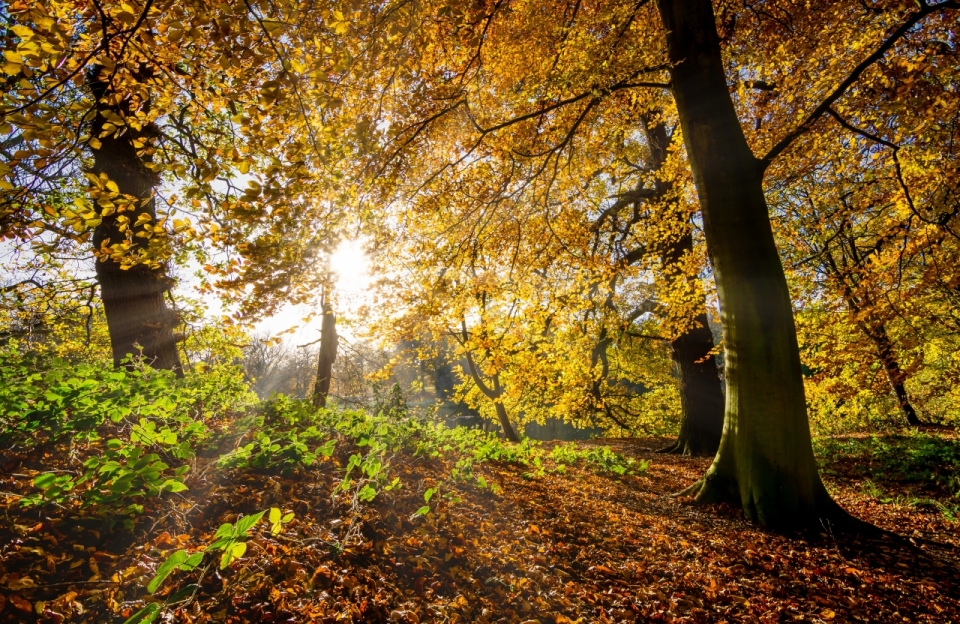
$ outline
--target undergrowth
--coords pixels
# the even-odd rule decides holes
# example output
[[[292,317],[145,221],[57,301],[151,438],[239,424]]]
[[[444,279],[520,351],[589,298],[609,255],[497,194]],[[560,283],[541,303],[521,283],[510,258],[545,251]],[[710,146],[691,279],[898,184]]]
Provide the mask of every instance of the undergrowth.
[[[548,450],[541,443],[529,439],[517,444],[505,442],[492,433],[462,428],[453,429],[410,413],[397,388],[381,396],[371,411],[352,409],[317,409],[308,402],[279,395],[258,403],[245,385],[240,368],[229,365],[198,368],[181,377],[134,363],[117,370],[108,364],[76,363],[21,353],[12,347],[0,352],[0,440],[5,450],[4,462],[31,471],[33,491],[19,498],[21,508],[59,507],[61,512],[77,519],[96,519],[108,530],[119,524],[133,531],[154,500],[189,490],[192,470],[249,471],[295,476],[327,461],[339,476],[333,496],[349,518],[360,519],[362,508],[382,494],[405,486],[390,466],[399,453],[444,465],[446,475],[422,492],[424,504],[412,517],[427,516],[439,500],[456,505],[458,488],[470,486],[498,493],[499,485],[488,482],[475,468],[487,462],[520,466],[526,479],[538,479],[576,464],[600,474],[622,475],[643,473],[648,464],[623,457],[605,447],[582,449],[573,444],[559,444]],[[146,589],[152,594],[175,571],[191,572],[202,578],[215,562],[204,562],[204,552],[219,552],[221,569],[243,556],[252,530],[266,510],[223,525],[203,551],[176,551],[161,562]],[[192,601],[196,592],[189,583],[160,603],[150,602],[128,619],[129,624],[156,620],[172,606]],[[275,508],[269,510],[272,533],[293,517]],[[349,529],[359,531],[363,522],[352,522]],[[357,537],[346,534],[344,544]]]
[[[945,517],[953,522],[960,521],[960,439],[917,432],[912,434],[858,437],[819,438],[815,440],[815,450],[823,465],[823,472],[828,475],[841,475],[848,472],[850,476],[863,479],[861,490],[864,495],[879,502],[937,509]],[[901,492],[901,486],[909,486],[914,493],[906,494]]]

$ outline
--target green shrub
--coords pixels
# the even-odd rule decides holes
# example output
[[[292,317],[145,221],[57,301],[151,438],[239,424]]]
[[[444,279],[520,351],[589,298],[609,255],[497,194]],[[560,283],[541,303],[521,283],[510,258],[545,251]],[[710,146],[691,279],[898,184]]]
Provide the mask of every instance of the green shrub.
[[[116,514],[135,515],[143,511],[143,499],[186,489],[183,479],[198,448],[214,437],[216,421],[246,410],[254,398],[245,385],[239,368],[231,366],[204,367],[178,378],[170,371],[158,371],[139,364],[118,370],[107,362],[73,362],[18,351],[14,345],[0,351],[0,443],[16,451],[68,441],[79,449],[76,472],[42,472],[32,479],[37,492],[24,497],[20,503],[26,506],[76,501],[91,514],[106,516]]]

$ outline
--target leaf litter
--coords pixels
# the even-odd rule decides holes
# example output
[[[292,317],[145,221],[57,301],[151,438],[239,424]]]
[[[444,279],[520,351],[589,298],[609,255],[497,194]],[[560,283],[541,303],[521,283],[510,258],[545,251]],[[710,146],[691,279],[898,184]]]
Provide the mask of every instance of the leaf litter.
[[[782,536],[746,524],[732,505],[696,506],[672,495],[700,476],[710,460],[656,454],[664,439],[597,440],[580,446],[603,444],[624,455],[651,462],[643,475],[604,475],[578,466],[534,476],[521,466],[488,461],[474,470],[499,491],[462,483],[433,498],[429,513],[421,516],[425,491],[445,484],[452,460],[397,453],[391,467],[404,485],[356,508],[334,503],[333,494],[347,456],[341,454],[290,475],[248,469],[217,472],[198,466],[188,491],[151,500],[133,531],[92,518],[80,518],[71,507],[20,508],[17,500],[31,489],[31,465],[49,469],[59,455],[48,451],[45,457],[7,458],[2,487],[7,500],[0,527],[0,622],[123,622],[151,603],[169,603],[167,621],[186,622],[629,622],[943,622],[960,621],[957,560],[958,524],[915,508],[877,504],[840,477],[826,479],[834,495],[852,513],[914,541],[833,535],[827,526],[820,535]],[[152,596],[144,589],[164,561],[177,551],[203,552],[221,525],[272,507],[282,510],[286,521],[277,527],[278,516],[254,529],[241,554],[222,570],[176,572]]]

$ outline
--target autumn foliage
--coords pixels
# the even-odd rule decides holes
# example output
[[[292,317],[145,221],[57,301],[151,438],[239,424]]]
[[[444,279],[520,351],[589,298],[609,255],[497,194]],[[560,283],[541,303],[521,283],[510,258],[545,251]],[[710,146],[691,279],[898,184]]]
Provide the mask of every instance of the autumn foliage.
[[[960,424],[960,59],[957,0],[476,0],[314,1],[20,0],[0,3],[0,258],[0,432],[9,552],[0,571],[0,619],[153,620],[593,621],[838,619],[950,621],[958,616],[951,570],[960,491],[954,428]],[[364,247],[373,282],[357,306],[339,291],[333,252],[344,244]],[[318,340],[251,333],[282,310],[296,314]],[[539,443],[546,430],[605,437],[604,442]],[[294,382],[263,383],[270,354]]]

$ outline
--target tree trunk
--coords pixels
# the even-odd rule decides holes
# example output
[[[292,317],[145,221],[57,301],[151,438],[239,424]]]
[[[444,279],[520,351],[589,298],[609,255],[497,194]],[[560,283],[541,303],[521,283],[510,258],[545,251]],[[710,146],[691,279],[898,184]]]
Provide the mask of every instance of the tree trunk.
[[[496,399],[494,399],[495,409],[505,438],[512,442],[521,442],[519,437],[509,420],[505,407],[499,398],[502,396],[502,388],[499,381],[499,375],[493,375],[494,392],[498,395]]]
[[[672,357],[679,370],[682,417],[679,435],[676,442],[660,452],[696,456],[715,455],[719,448],[723,429],[724,413],[724,398],[715,357],[712,353],[714,343],[706,312],[696,318],[698,326],[689,330],[671,342]]]
[[[511,442],[520,442],[520,439],[509,420],[505,407],[502,402],[503,389],[499,380],[499,374],[493,374],[492,379],[493,387],[491,388],[486,385],[470,352],[466,350],[465,354],[470,374],[481,393],[494,403],[495,409],[504,437]],[[463,325],[463,333],[466,341],[467,334],[466,325],[464,320]]]
[[[723,427],[724,401],[720,377],[712,351],[715,345],[708,321],[705,298],[701,290],[699,294],[701,311],[695,320],[696,326],[671,342],[671,356],[678,370],[680,382],[681,410],[681,426],[677,441],[659,452],[698,456],[715,455],[719,447]],[[665,123],[660,122],[652,126],[648,125],[646,131],[650,152],[649,166],[652,171],[660,170],[666,162],[670,140]],[[687,221],[682,235],[667,242],[662,254],[664,267],[669,273],[671,268],[679,266],[685,256],[693,251],[692,223]],[[656,190],[664,195],[670,188],[663,182],[658,181]],[[674,279],[685,280],[689,279],[684,271],[673,271]]]
[[[96,113],[92,123],[91,136],[99,140],[99,146],[92,150],[94,159],[92,172],[97,175],[104,174],[117,185],[120,194],[136,197],[136,202],[128,205],[123,211],[95,204],[101,220],[93,232],[93,245],[99,256],[95,267],[111,341],[114,364],[118,366],[127,355],[139,355],[154,368],[173,370],[182,376],[182,368],[173,329],[179,322],[178,314],[166,306],[164,295],[173,285],[173,280],[166,275],[166,266],[142,262],[125,269],[120,262],[109,255],[109,247],[129,240],[133,245],[126,254],[135,254],[147,251],[150,239],[137,235],[146,233],[143,221],[136,225],[141,214],[149,215],[148,225],[156,222],[154,191],[160,178],[146,166],[149,158],[138,152],[135,142],[151,139],[153,127],[148,126],[138,130],[126,125],[106,136],[100,136],[109,118],[128,112],[128,100],[115,101],[116,95],[110,92],[108,84],[100,79],[101,67],[94,67],[88,75],[88,84],[97,100]]]
[[[330,306],[324,304],[322,307],[323,315],[321,327],[321,339],[318,360],[317,377],[312,400],[315,407],[325,407],[330,388],[332,377],[332,367],[337,355],[338,345],[335,316]]]
[[[906,375],[900,367],[893,344],[888,335],[884,326],[880,324],[879,328],[863,329],[873,341],[877,347],[880,360],[896,398],[901,412],[910,426],[919,426],[923,425],[910,401],[905,388]]]
[[[818,525],[823,518],[842,516],[821,482],[812,449],[795,326],[787,284],[774,240],[762,186],[762,170],[747,144],[728,91],[711,0],[658,0],[671,62],[671,81],[703,216],[704,228],[718,289],[725,348],[726,409],[724,429],[718,454],[702,480],[687,490],[700,502],[737,501],[749,519],[768,527],[783,529]]]
[[[906,375],[900,367],[894,346],[887,333],[885,325],[881,322],[872,326],[867,321],[858,321],[858,325],[861,330],[876,346],[879,358],[898,403],[899,408],[910,426],[920,426],[924,424],[919,418],[910,401],[905,388]],[[864,317],[863,306],[854,293],[846,278],[845,272],[840,270],[838,264],[829,250],[825,250],[826,261],[822,267],[836,278],[840,284],[843,297],[848,307],[855,317]],[[847,243],[851,249],[855,249],[855,242],[848,238]],[[872,302],[867,300],[868,305]]]

